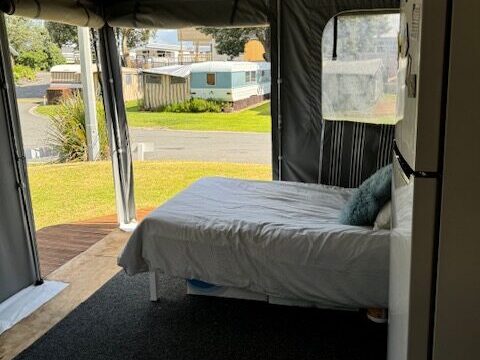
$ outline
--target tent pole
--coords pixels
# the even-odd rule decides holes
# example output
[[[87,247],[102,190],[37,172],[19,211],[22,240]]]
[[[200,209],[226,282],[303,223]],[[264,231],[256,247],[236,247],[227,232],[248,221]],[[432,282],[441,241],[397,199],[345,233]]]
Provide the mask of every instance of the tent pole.
[[[277,110],[277,116],[278,156],[278,180],[283,180],[282,174],[283,160],[282,133],[282,122],[281,99],[281,87],[282,83],[281,64],[281,0],[276,0],[276,21],[277,55],[277,104],[276,102]]]
[[[121,228],[125,230],[130,230],[136,223],[136,217],[134,193],[133,167],[128,127],[122,87],[122,76],[119,55],[113,28],[106,25],[99,30],[99,54],[101,78],[104,105],[109,137],[115,188],[118,220]]]
[[[0,100],[3,104],[5,122],[7,123],[8,135],[10,142],[10,153],[12,158],[17,185],[19,200],[22,211],[22,220],[25,233],[25,237],[28,244],[32,265],[34,284],[39,285],[43,284],[40,267],[36,238],[35,226],[33,214],[27,169],[27,165],[23,145],[15,88],[12,71],[12,66],[10,56],[10,52],[4,14],[0,13],[0,59],[1,73],[1,93]]]

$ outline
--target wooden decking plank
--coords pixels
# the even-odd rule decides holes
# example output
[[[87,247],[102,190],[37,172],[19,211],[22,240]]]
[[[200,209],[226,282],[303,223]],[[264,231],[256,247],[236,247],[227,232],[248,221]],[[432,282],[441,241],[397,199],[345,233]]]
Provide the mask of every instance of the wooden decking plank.
[[[108,215],[105,216],[74,223],[55,225],[41,229],[37,233],[37,245],[39,252],[41,270],[44,277],[90,247],[106,236],[112,231],[117,228],[117,215]],[[137,211],[137,218],[140,222],[152,209],[142,209]]]

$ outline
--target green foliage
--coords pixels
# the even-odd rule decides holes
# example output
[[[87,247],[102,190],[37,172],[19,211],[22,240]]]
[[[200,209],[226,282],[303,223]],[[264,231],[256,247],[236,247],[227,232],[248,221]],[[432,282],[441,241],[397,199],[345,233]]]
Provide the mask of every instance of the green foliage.
[[[76,26],[54,22],[47,21],[45,26],[53,42],[60,47],[64,45],[69,45],[78,43],[78,30]]]
[[[232,59],[244,52],[245,44],[252,39],[257,39],[263,44],[266,51],[269,52],[270,48],[270,31],[268,27],[249,27],[245,28],[200,28],[199,30],[204,33],[212,36],[215,40],[217,52],[220,54],[228,55]],[[268,54],[266,56],[268,60]]]
[[[48,70],[53,66],[65,62],[60,49],[52,40],[47,29],[38,23],[18,16],[9,16],[7,19],[7,28],[10,44],[19,54],[16,59],[16,63],[22,65],[38,70]]]
[[[145,29],[123,28],[116,28],[117,38],[119,38],[121,42],[122,61],[126,66],[128,62],[127,60],[129,52],[129,49],[140,46],[145,44],[154,36],[156,31],[152,29]]]
[[[223,111],[225,104],[224,102],[211,99],[208,100],[195,98],[185,101],[181,103],[177,103],[168,105],[160,110],[166,112],[185,113],[202,113],[206,112],[219,113]]]
[[[22,65],[14,65],[13,68],[14,81],[25,80],[31,81],[35,80],[36,76],[36,72],[30,67]]]
[[[47,62],[48,64],[48,57],[46,53],[42,51],[22,51],[16,59],[16,63],[30,68],[35,69],[43,70],[48,67]]]
[[[59,157],[58,162],[63,162],[84,161],[88,160],[88,151],[87,138],[85,126],[85,107],[82,97],[78,94],[63,99],[49,114],[51,126],[47,143],[59,153]],[[105,116],[102,103],[98,101],[96,106],[100,148],[100,159],[105,159],[109,157],[109,149]]]

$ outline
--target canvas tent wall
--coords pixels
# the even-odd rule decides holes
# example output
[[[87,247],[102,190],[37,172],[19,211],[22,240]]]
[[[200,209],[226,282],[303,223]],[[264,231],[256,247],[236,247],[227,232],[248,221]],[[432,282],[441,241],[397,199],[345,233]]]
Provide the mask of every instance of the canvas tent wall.
[[[35,238],[30,196],[28,188],[28,180],[26,172],[26,163],[23,150],[18,112],[16,108],[16,101],[9,53],[6,41],[6,34],[3,17],[0,17],[0,80],[3,85],[0,90],[0,242],[0,303],[22,289],[35,283],[40,283],[41,279],[36,252]]]
[[[142,76],[143,80],[143,92],[144,96],[143,107],[147,110],[156,110],[166,105],[176,103],[180,103],[190,99],[190,65],[173,65],[156,68],[143,70]]]
[[[174,1],[170,0],[102,0],[5,0],[0,3],[0,10],[6,13],[100,29],[99,41],[104,97],[112,154],[119,222],[129,222],[135,218],[135,210],[133,190],[133,168],[131,160],[129,135],[121,87],[121,76],[118,52],[112,27],[174,28],[208,26],[257,26],[270,24],[272,32],[272,146],[274,179],[310,182],[319,182],[322,135],[322,118],[321,111],[322,57],[321,38],[326,23],[334,16],[343,12],[376,10],[389,11],[399,8],[399,0],[197,0]],[[14,274],[10,279],[14,285],[11,290],[35,281],[35,260],[32,256],[30,243],[26,242],[22,250],[10,250],[1,253],[12,258],[17,268],[25,264],[23,271],[26,275],[20,279]],[[12,241],[10,229],[15,226],[18,236],[23,241],[29,237],[24,225],[31,207],[27,202],[26,207],[29,211],[9,211],[11,218],[7,227],[0,229],[0,242],[4,248]],[[1,152],[5,168],[1,171],[16,175],[19,165],[14,162],[7,162],[8,158],[17,159],[13,148]],[[6,109],[2,109],[2,122],[9,125],[13,120]],[[18,204],[18,199],[4,198],[3,204]],[[1,71],[10,72],[9,65],[3,62]],[[26,175],[25,169],[20,168],[20,174]],[[15,186],[16,182],[11,182],[10,187]],[[7,45],[4,38],[2,46]],[[9,276],[7,272],[0,276]]]

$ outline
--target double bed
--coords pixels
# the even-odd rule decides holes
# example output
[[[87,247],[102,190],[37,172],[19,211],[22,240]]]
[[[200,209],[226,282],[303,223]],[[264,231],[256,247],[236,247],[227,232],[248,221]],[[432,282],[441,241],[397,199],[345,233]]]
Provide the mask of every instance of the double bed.
[[[386,308],[388,303],[389,248],[390,234],[389,230],[374,230],[370,227],[344,226],[338,220],[340,213],[354,190],[322,185],[287,182],[242,180],[213,177],[199,180],[147,216],[139,225],[129,240],[117,262],[129,275],[150,271],[152,299],[156,298],[156,274],[160,273],[187,279],[189,292],[261,300],[284,304],[307,305],[329,308]]]

